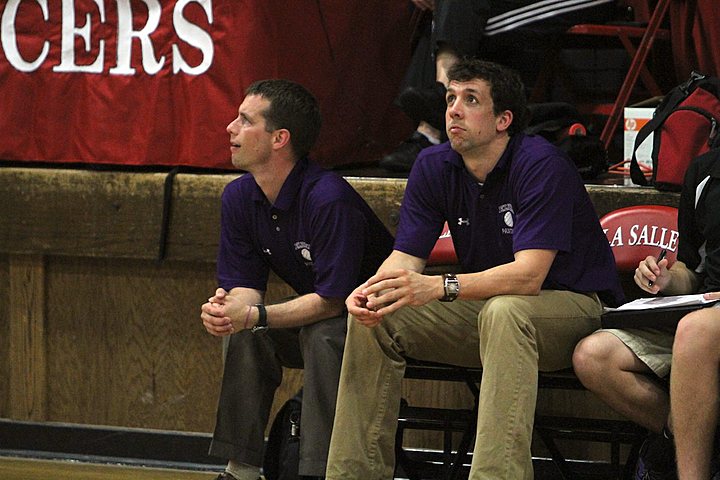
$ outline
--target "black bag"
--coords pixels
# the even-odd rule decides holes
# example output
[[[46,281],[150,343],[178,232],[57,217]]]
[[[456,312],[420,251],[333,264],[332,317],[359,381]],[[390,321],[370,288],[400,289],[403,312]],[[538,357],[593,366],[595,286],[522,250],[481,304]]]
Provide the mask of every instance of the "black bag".
[[[608,169],[607,153],[600,140],[597,136],[589,135],[582,122],[580,113],[575,106],[562,102],[551,102],[547,103],[535,103],[527,105],[530,112],[530,121],[524,132],[529,135],[540,135],[565,152],[573,162],[581,176],[585,180],[593,179]]]
[[[663,99],[656,109],[652,119],[640,129],[635,140],[630,167],[631,180],[636,184],[646,186],[652,184],[659,190],[681,191],[684,175],[688,166],[693,159],[715,147],[720,145],[720,136],[718,130],[720,119],[720,79],[693,72],[687,81],[671,90]],[[653,172],[650,183],[645,177],[637,161],[636,154],[639,146],[654,132],[652,151]]]
[[[266,480],[299,480],[299,455],[301,408],[302,404],[302,389],[296,395],[288,400],[277,413],[270,430],[263,460],[263,474]]]

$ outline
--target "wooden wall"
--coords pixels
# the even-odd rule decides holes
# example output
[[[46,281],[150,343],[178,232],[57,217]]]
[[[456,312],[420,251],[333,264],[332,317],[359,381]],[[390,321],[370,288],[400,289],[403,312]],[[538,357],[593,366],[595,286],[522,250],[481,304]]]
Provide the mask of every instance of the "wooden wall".
[[[9,350],[10,346],[10,312],[9,307],[10,303],[9,296],[9,273],[8,256],[0,253],[0,417],[5,417],[9,415],[9,404],[10,368]]]
[[[163,205],[164,174],[90,171],[61,169],[0,168],[0,418],[211,432],[222,370],[221,341],[205,333],[199,319],[199,307],[215,289],[214,266],[219,230],[219,198],[223,188],[235,175],[179,174],[174,182],[166,259],[157,261]],[[389,228],[394,232],[405,181],[400,179],[349,178]],[[677,194],[662,194],[650,189],[588,186],[599,215],[622,206],[642,203],[677,204]],[[436,382],[407,381],[403,393],[410,403],[449,406],[469,405],[471,398],[463,385],[449,385]],[[573,408],[603,416],[609,412],[587,393],[554,392],[539,398],[539,411],[552,413]],[[295,392],[303,379],[300,371],[287,371],[274,408]],[[409,438],[415,445],[439,447],[437,434],[417,434]],[[275,278],[267,294],[277,300],[289,294],[288,287]]]

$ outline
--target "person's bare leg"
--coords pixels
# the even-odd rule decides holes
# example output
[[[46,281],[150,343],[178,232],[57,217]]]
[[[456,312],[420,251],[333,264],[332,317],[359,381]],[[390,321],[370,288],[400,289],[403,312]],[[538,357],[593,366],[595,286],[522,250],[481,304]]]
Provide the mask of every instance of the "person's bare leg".
[[[433,143],[439,143],[441,136],[441,132],[426,122],[423,121],[418,125],[417,130],[420,133],[424,135]]]
[[[667,420],[670,408],[668,394],[646,374],[652,374],[649,368],[616,336],[607,332],[597,332],[580,341],[575,350],[573,358],[573,366],[578,377],[588,390],[592,391],[614,410],[655,433],[661,432]]]
[[[720,349],[720,309],[713,308],[695,312],[682,319],[678,326],[673,347],[673,358],[671,376],[671,398],[673,425],[677,454],[679,479],[710,479],[710,468],[714,437],[718,416]]]
[[[459,56],[450,48],[441,46],[435,55],[436,63],[436,81],[441,83],[447,87],[448,85],[447,70],[459,61]]]

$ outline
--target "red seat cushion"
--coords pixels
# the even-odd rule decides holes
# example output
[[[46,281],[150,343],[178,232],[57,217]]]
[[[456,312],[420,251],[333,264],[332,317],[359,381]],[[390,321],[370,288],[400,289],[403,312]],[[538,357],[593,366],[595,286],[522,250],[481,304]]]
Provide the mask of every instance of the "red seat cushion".
[[[616,265],[619,271],[631,271],[636,268],[641,260],[651,255],[657,257],[662,249],[667,249],[668,266],[675,262],[677,255],[678,240],[677,213],[677,208],[657,205],[643,205],[623,208],[610,212],[601,218],[600,222],[611,246],[615,257]]]

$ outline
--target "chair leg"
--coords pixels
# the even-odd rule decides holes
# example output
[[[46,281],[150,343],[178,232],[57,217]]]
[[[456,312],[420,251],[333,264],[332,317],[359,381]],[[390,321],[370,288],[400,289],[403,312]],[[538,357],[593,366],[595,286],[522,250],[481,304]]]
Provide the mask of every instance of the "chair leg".
[[[458,446],[455,458],[451,464],[446,476],[447,480],[454,480],[459,479],[461,469],[464,464],[469,450],[475,437],[477,426],[477,418],[479,410],[479,388],[467,371],[465,371],[466,380],[466,384],[475,397],[473,412],[470,418],[476,419],[475,424],[469,422]]]
[[[560,451],[551,435],[541,429],[537,429],[537,432],[543,442],[550,452],[551,458],[558,470],[562,480],[572,480],[574,476],[567,463],[565,458]]]
[[[627,457],[623,473],[623,479],[632,480],[634,475],[634,470],[639,456],[639,452],[643,441],[644,440],[640,439],[632,445],[632,447]]]
[[[656,7],[650,19],[645,33],[642,38],[639,46],[624,80],[619,93],[616,99],[611,113],[604,127],[600,138],[606,150],[608,149],[614,133],[618,126],[625,106],[635,85],[641,69],[647,58],[650,48],[654,42],[656,33],[668,9],[670,0],[658,0]]]

